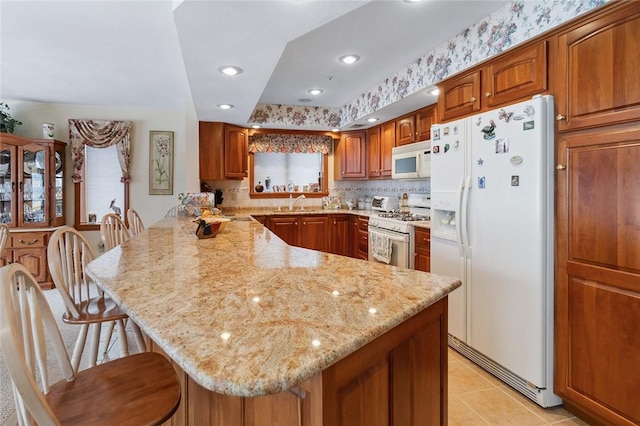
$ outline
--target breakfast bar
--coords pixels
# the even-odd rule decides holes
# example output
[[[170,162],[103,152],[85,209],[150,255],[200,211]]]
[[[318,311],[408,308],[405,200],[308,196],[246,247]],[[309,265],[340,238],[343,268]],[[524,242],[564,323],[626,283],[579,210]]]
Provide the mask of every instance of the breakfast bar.
[[[256,220],[232,220],[215,238],[198,239],[195,234],[196,225],[190,218],[168,217],[89,263],[88,275],[129,314],[148,338],[149,350],[160,352],[170,358],[182,382],[182,405],[168,424],[215,425],[421,425],[446,424],[447,400],[447,294],[461,285],[457,279],[289,246]]]

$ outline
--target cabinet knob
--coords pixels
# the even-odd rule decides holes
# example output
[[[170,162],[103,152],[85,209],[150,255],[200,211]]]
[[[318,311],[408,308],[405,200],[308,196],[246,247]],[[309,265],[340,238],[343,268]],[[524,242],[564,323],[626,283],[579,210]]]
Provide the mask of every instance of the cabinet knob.
[[[490,92],[485,92],[485,97],[491,97],[492,95],[492,93]]]
[[[475,102],[477,99],[478,98],[472,97],[470,99],[471,102]]]
[[[558,121],[564,120],[567,118],[564,115],[560,114],[559,113],[556,117],[557,122]]]
[[[556,167],[557,170],[565,170],[566,168],[566,166],[562,164],[558,164]]]

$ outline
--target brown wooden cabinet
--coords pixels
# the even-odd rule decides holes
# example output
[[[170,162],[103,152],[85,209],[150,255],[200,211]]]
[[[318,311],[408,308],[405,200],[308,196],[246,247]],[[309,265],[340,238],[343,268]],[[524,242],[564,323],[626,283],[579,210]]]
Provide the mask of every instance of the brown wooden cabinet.
[[[4,250],[0,259],[0,266],[4,266],[8,264],[18,262],[25,266],[43,288],[53,288],[52,281],[48,269],[46,248],[51,231],[38,231],[36,232],[11,232]]]
[[[199,126],[199,172],[201,180],[241,179],[248,176],[248,134],[247,129],[218,122],[206,122],[200,121]]]
[[[624,128],[605,128],[563,135],[559,140],[558,160],[566,169],[557,172],[557,247],[555,309],[555,391],[569,408],[597,419],[597,423],[624,425],[640,425],[640,408],[637,391],[640,387],[640,334],[637,326],[640,322],[640,195],[640,125],[635,124]]]
[[[547,56],[547,40],[542,40],[515,49],[492,60],[486,65],[475,68],[463,74],[444,81],[438,84],[440,91],[438,102],[438,116],[443,121],[448,121],[508,104],[518,102],[548,89]]]
[[[415,269],[427,272],[430,272],[430,229],[414,227],[415,249],[414,255],[415,261]]]
[[[434,104],[411,113],[396,120],[395,122],[396,142],[396,146],[400,146],[421,141],[430,140],[430,126],[436,122],[437,110],[437,105]]]
[[[351,248],[350,215],[345,215],[333,214],[328,216],[330,234],[329,232],[330,240],[329,252],[335,254],[347,256],[351,256]]]
[[[352,132],[343,132],[335,150],[334,157],[334,180],[350,179],[359,180],[366,179],[367,175],[366,138],[366,131],[356,131]]]
[[[368,260],[368,216],[351,216],[352,240],[352,246],[351,257],[358,258],[364,260]]]
[[[329,235],[330,223],[328,215],[301,215],[299,218],[299,246],[305,248],[316,250],[324,252],[329,252]]]
[[[614,10],[585,25],[579,25],[560,35],[558,40],[557,115],[559,131],[565,131],[631,121],[640,120],[640,57],[638,53],[640,36],[640,2],[629,2],[625,6]]]
[[[281,239],[288,244],[294,246],[299,246],[299,229],[298,227],[300,216],[279,216],[270,216],[267,222],[269,230],[273,232]]]
[[[391,121],[375,127],[367,131],[368,145],[368,178],[389,178],[391,174],[392,161],[391,160],[391,150],[395,145],[395,123]]]

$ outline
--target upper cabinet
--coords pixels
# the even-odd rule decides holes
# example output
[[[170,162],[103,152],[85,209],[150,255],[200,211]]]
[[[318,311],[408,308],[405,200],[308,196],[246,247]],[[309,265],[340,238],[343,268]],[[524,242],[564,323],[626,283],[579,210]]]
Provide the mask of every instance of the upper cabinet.
[[[64,157],[65,143],[56,140],[30,139],[8,134],[0,133],[0,222],[5,223],[12,227],[38,228],[64,225]]]
[[[396,141],[395,134],[395,123],[391,121],[375,127],[367,131],[368,145],[368,178],[387,178],[391,176],[391,150],[395,145]]]
[[[440,92],[438,103],[438,116],[443,121],[447,121],[522,100],[535,94],[544,92],[548,88],[547,65],[547,41],[543,40],[533,44],[518,48],[493,60],[489,64],[444,81],[438,85]]]
[[[366,179],[367,175],[366,138],[366,131],[354,131],[350,132],[343,132],[335,150],[334,165],[334,180],[350,179],[359,180]]]
[[[248,176],[248,133],[247,129],[218,122],[200,122],[199,123],[199,152],[200,180],[241,179]]]
[[[421,109],[405,116],[401,117],[395,121],[395,146],[400,146],[416,142],[424,141],[430,139],[430,126],[436,122],[436,117],[437,107],[435,104]]]
[[[640,17],[638,2],[630,2],[629,4],[597,19],[586,25],[580,25],[560,35],[558,41],[557,109],[558,131],[564,131],[638,120],[640,116],[640,57],[638,53],[640,37]]]

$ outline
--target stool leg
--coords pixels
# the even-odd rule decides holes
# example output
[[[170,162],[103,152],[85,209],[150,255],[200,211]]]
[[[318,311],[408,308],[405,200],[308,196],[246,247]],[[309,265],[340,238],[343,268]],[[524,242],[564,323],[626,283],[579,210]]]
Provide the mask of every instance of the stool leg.
[[[93,334],[90,349],[90,356],[89,367],[94,367],[97,363],[97,359],[100,340],[101,330],[101,323],[100,322],[93,324]]]
[[[143,335],[138,325],[133,320],[129,319],[128,323],[131,324],[132,331],[133,331],[137,346],[139,350],[139,352],[146,352],[146,346]]]
[[[103,354],[103,359],[106,359],[105,360],[109,358],[108,353],[112,336],[113,330],[115,323],[115,321],[110,321],[107,326],[107,329],[105,333],[105,348]]]
[[[78,370],[82,354],[85,345],[89,324],[83,324],[81,327],[80,332],[77,339],[75,344],[71,362],[74,372],[77,372]]]
[[[118,320],[116,326],[118,330],[118,337],[120,341],[120,356],[125,357],[129,355],[128,348],[128,341],[124,324],[124,320]]]

